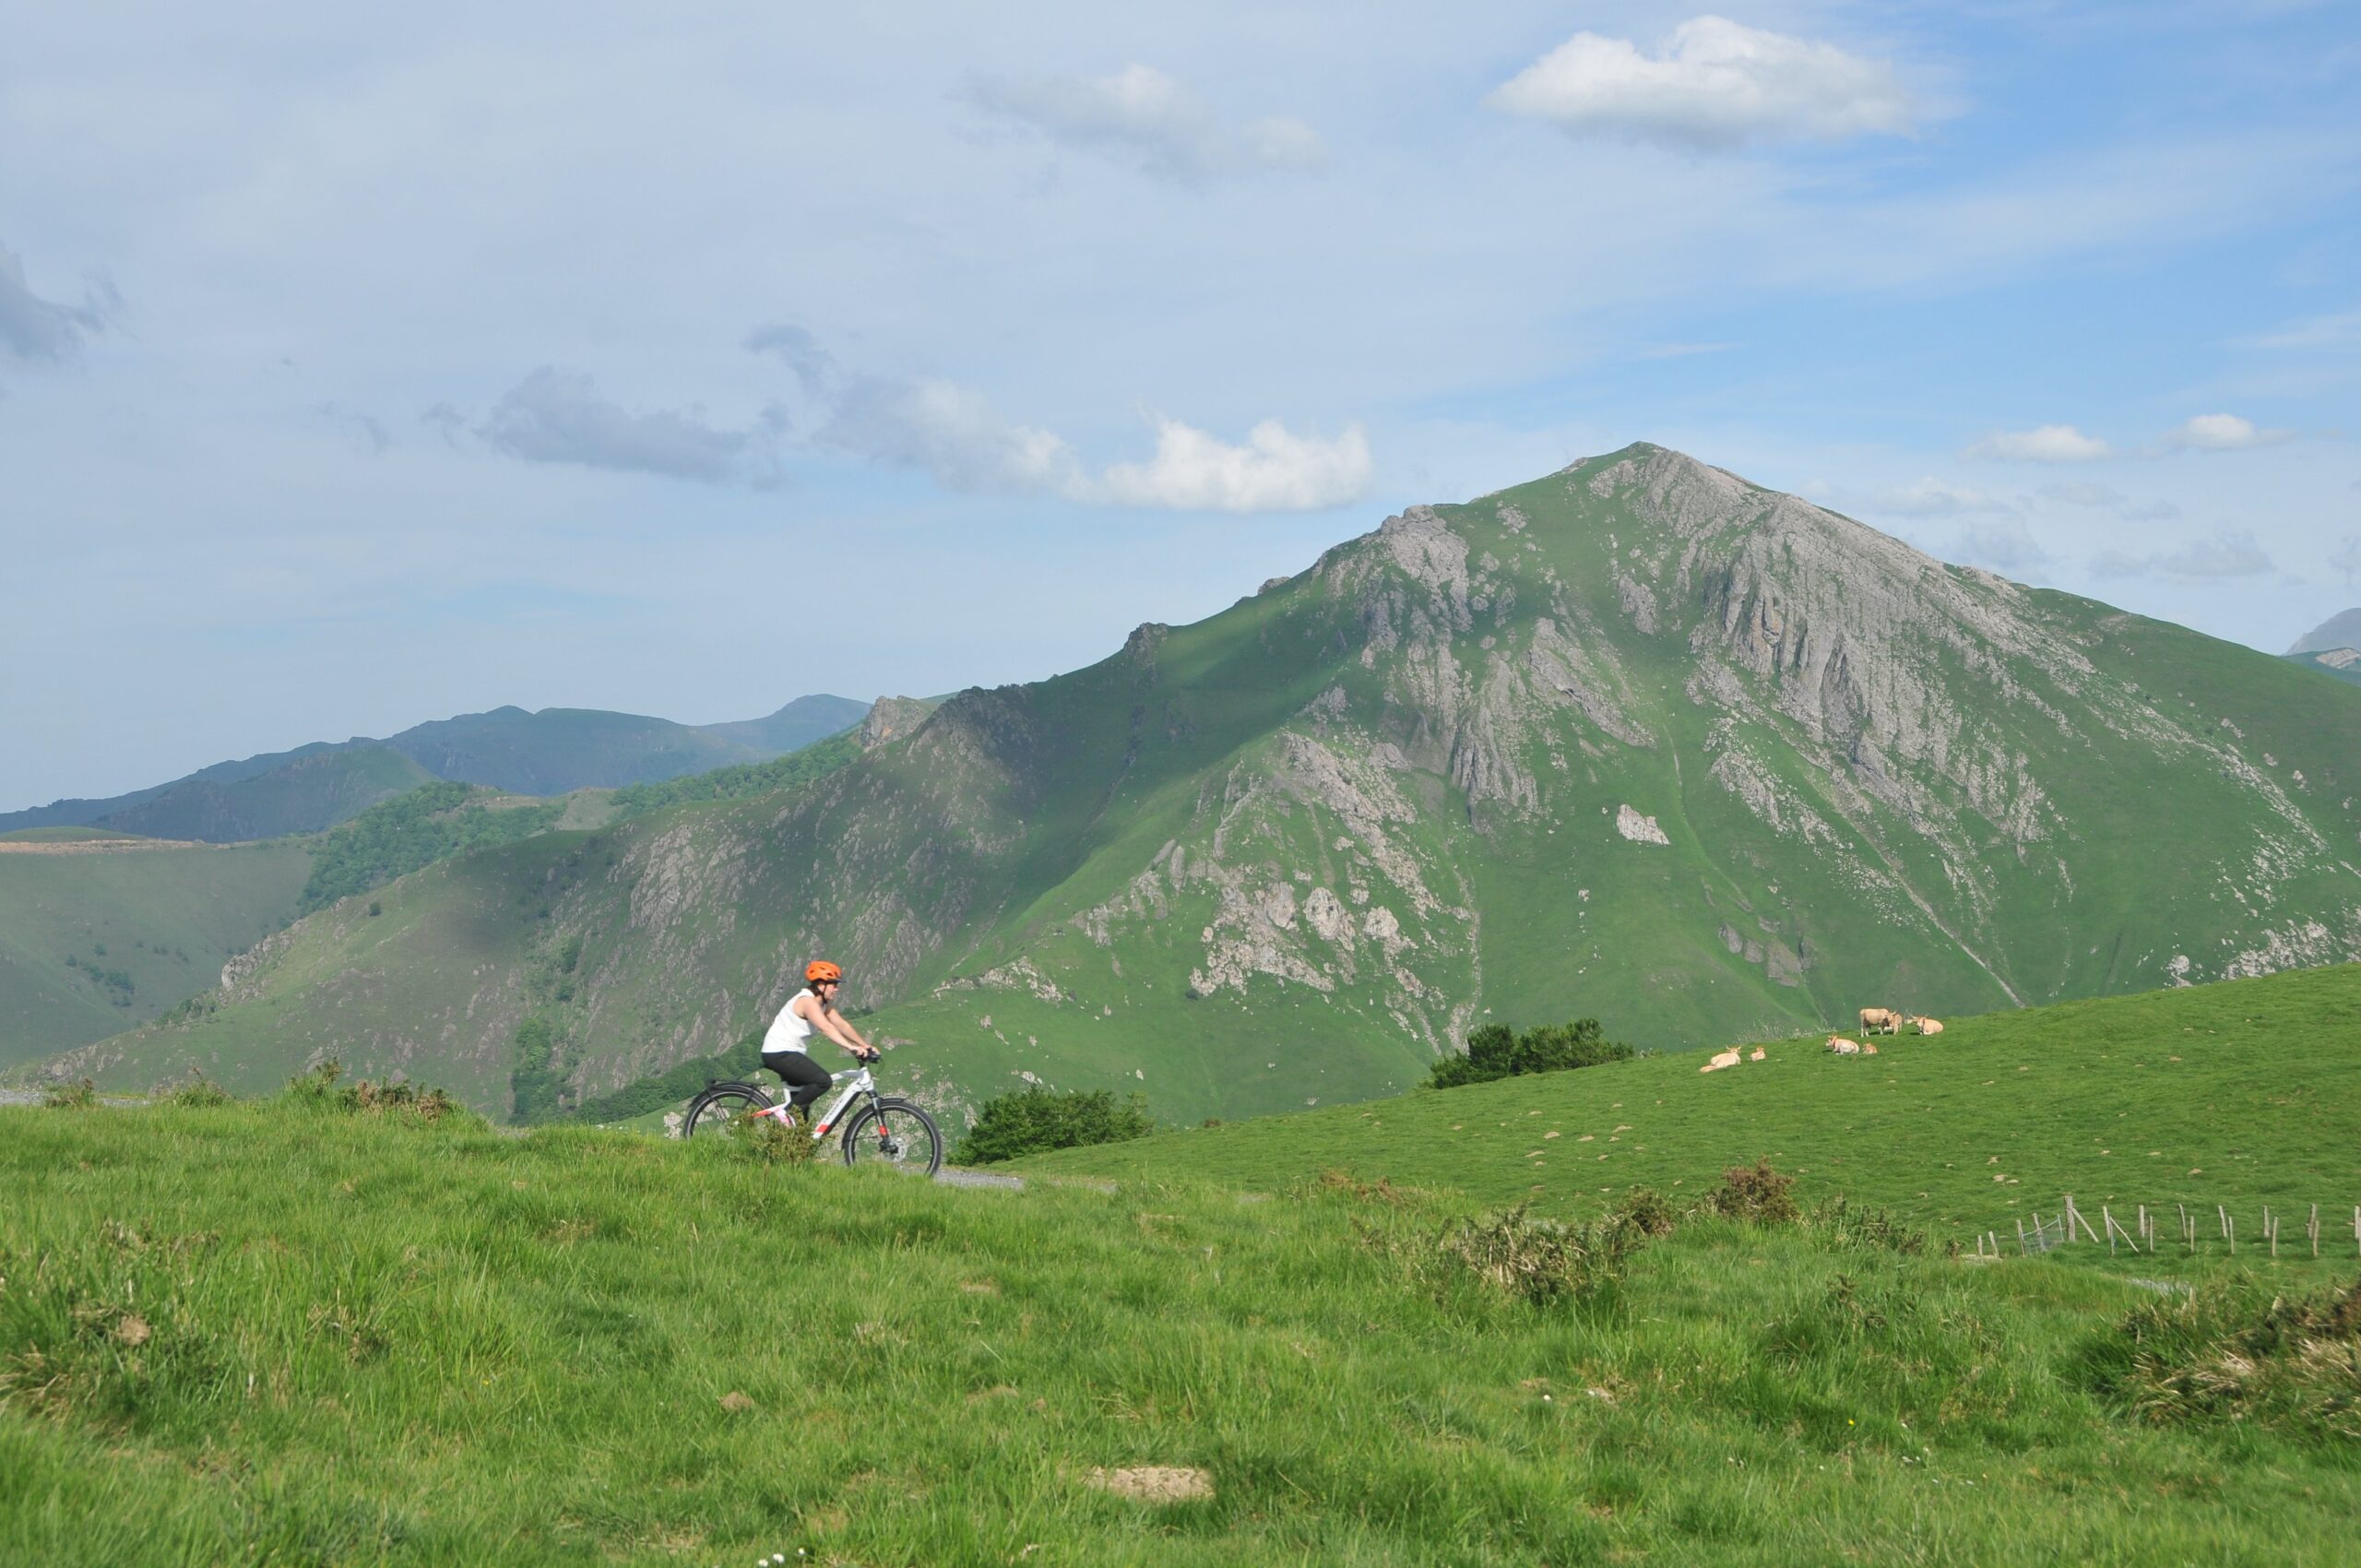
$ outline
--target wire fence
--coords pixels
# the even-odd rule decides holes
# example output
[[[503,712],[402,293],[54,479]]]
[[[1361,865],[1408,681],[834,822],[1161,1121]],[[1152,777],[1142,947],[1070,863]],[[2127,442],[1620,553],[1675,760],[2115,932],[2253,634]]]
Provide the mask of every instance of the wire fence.
[[[2035,1256],[2080,1241],[2143,1255],[2172,1249],[2192,1256],[2216,1247],[2236,1257],[2241,1242],[2238,1218],[2226,1205],[2216,1205],[2212,1215],[2177,1202],[2168,1207],[2133,1205],[2119,1218],[2109,1204],[2101,1205],[2096,1227],[2070,1194],[2063,1194],[2057,1211],[2046,1218],[2037,1210],[2016,1221],[2018,1255]],[[2334,1253],[2345,1246],[2348,1233],[2356,1258],[2361,1258],[2361,1206],[2353,1206],[2349,1225],[2335,1205],[2324,1219],[2320,1205],[2308,1204],[2301,1212],[2261,1205],[2260,1227],[2248,1229],[2243,1239],[2249,1253],[2265,1249],[2272,1259],[2280,1256],[2283,1241],[2292,1251],[2305,1249],[2313,1259],[2321,1256],[2324,1243]],[[1976,1238],[1977,1256],[2004,1256],[2004,1241],[1989,1229]],[[2299,1228],[2290,1236],[2282,1236],[2285,1219],[2296,1217]]]

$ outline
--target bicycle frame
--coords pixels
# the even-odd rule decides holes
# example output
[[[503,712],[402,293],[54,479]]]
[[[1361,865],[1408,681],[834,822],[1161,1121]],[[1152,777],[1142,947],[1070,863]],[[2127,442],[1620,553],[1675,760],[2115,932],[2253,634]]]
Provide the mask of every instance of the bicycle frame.
[[[866,1065],[848,1072],[832,1075],[832,1083],[841,1083],[848,1078],[851,1080],[812,1127],[809,1134],[814,1142],[820,1141],[836,1125],[849,1104],[864,1092],[875,1097],[875,1083]],[[777,1104],[762,1111],[749,1113],[748,1120],[773,1116],[784,1125],[794,1126],[792,1101],[783,1098]]]

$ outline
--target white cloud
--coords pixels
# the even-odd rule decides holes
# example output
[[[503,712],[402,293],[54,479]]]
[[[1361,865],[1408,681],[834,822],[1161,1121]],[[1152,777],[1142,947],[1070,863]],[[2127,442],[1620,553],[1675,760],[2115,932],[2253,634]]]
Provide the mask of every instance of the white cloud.
[[[1109,154],[1162,177],[1189,180],[1263,171],[1309,171],[1325,166],[1328,148],[1316,132],[1298,119],[1267,118],[1234,126],[1223,125],[1211,110],[1171,77],[1149,66],[1134,64],[1109,77],[975,78],[968,96],[979,108],[1035,130],[1063,146]]]
[[[1841,140],[1865,134],[1908,135],[1921,112],[1890,64],[1855,56],[1829,44],[1747,27],[1719,17],[1699,16],[1676,27],[1651,58],[1629,41],[1582,31],[1497,89],[1488,101],[1510,113],[1548,121],[1573,134],[1605,134],[1703,148],[1733,148],[1755,140]]]
[[[769,442],[784,422],[775,410],[746,430],[719,429],[704,422],[700,410],[632,411],[600,395],[588,374],[544,366],[505,393],[471,432],[501,454],[528,461],[575,465],[615,471],[637,471],[714,483],[744,480],[762,487],[777,481],[778,472]],[[445,404],[421,417],[450,433],[458,416]]]
[[[2250,532],[2224,532],[2212,539],[2194,541],[2177,550],[2138,556],[2114,550],[2102,552],[2090,562],[2093,572],[2102,577],[2159,576],[2188,582],[2204,582],[2264,576],[2275,568]]]
[[[43,298],[30,289],[20,256],[0,244],[0,357],[28,363],[59,363],[74,357],[89,336],[103,329],[117,300],[112,288],[100,279],[89,283],[83,304],[70,305]]]
[[[1096,495],[1121,505],[1240,513],[1320,510],[1357,500],[1367,493],[1371,478],[1371,458],[1363,430],[1356,423],[1333,441],[1296,434],[1274,419],[1256,425],[1243,445],[1231,445],[1178,421],[1158,419],[1156,454],[1145,463],[1111,466],[1091,489]]]
[[[2343,538],[2337,550],[2327,557],[2327,564],[2343,576],[2347,588],[2353,588],[2356,576],[2361,576],[2361,536],[2347,535]]]
[[[2011,510],[2006,503],[1984,491],[1951,483],[1929,476],[1907,485],[1889,487],[1872,493],[1869,503],[1876,510],[1892,515],[1918,517],[1947,517],[1975,513],[1998,513]]]
[[[2292,431],[2260,429],[2248,420],[2226,412],[2195,416],[2165,434],[2165,443],[2174,449],[2185,451],[2232,451],[2278,444],[2293,439]]]
[[[925,472],[947,489],[961,492],[1064,492],[1077,483],[1078,467],[1070,446],[1052,432],[1006,422],[976,390],[940,381],[910,381],[863,374],[851,380],[834,413],[814,437],[817,443],[888,466]]]
[[[1334,440],[1295,434],[1281,422],[1266,419],[1236,445],[1175,419],[1158,417],[1156,451],[1145,462],[1115,464],[1094,477],[1067,441],[1052,431],[1007,420],[980,391],[949,382],[843,373],[809,335],[794,328],[771,327],[747,339],[748,348],[779,357],[831,402],[812,443],[890,467],[925,473],[945,488],[958,492],[1051,494],[1079,504],[1156,509],[1252,513],[1322,510],[1360,498],[1370,486],[1373,469],[1365,433],[1354,424]]]
[[[1967,457],[2002,460],[2056,463],[2095,460],[2114,455],[2105,441],[2083,434],[2072,425],[2054,424],[2019,432],[1993,432],[1966,449]]]

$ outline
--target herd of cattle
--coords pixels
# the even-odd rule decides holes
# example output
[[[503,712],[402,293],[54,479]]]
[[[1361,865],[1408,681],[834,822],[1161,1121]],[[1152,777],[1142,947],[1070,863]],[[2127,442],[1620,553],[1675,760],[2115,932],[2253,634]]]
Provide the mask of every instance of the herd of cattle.
[[[1944,1029],[1941,1021],[1929,1017],[1906,1015],[1886,1007],[1867,1007],[1859,1011],[1860,1032],[1869,1035],[1878,1033],[1899,1034],[1906,1028],[1925,1037],[1939,1034]],[[1827,1051],[1839,1055],[1877,1055],[1878,1046],[1833,1035],[1827,1039]],[[1741,1051],[1735,1048],[1715,1053],[1698,1071],[1706,1074],[1740,1064]],[[1745,1060],[1759,1062],[1766,1059],[1766,1051],[1758,1045]]]

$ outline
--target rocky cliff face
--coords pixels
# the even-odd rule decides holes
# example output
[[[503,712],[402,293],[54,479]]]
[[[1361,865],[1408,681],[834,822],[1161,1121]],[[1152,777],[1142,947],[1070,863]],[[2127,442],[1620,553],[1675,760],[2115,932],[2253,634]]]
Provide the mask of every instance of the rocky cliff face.
[[[2361,773],[2361,700],[2284,663],[2090,603],[1940,564],[1852,521],[1661,448],[1635,446],[1464,506],[1415,507],[1197,626],[1144,625],[1106,662],[1050,682],[872,710],[860,763],[787,795],[655,816],[596,837],[570,867],[481,856],[454,879],[504,877],[499,897],[532,912],[463,969],[384,953],[364,960],[304,928],[238,983],[273,1004],[222,1012],[364,1034],[365,997],[443,988],[444,1050],[496,1055],[523,1000],[556,1022],[577,1083],[592,1091],[731,1041],[781,1002],[805,956],[824,952],[848,965],[853,1003],[895,1005],[881,1025],[923,1038],[908,1064],[955,1102],[1017,1080],[1137,1084],[1222,1114],[1391,1087],[1478,1021],[1596,1015],[1640,1044],[1713,1044],[1889,1004],[1939,1015],[2361,956],[2355,778]],[[534,967],[572,939],[579,956],[564,1000]]]

